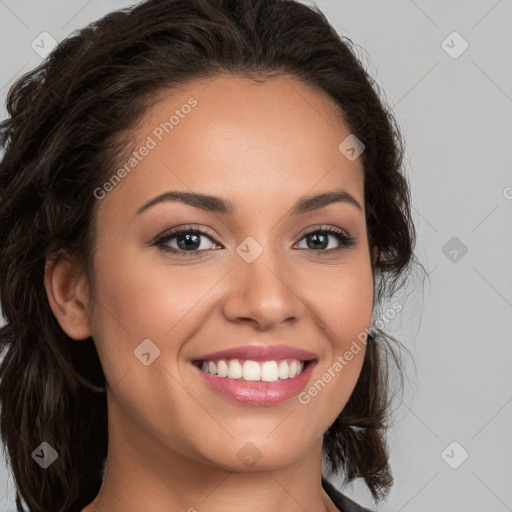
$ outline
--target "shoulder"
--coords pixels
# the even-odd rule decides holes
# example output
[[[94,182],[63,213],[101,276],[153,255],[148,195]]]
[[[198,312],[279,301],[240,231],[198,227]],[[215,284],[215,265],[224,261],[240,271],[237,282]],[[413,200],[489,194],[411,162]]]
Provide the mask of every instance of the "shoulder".
[[[342,512],[373,512],[369,509],[365,508],[341,493],[327,480],[322,476],[322,486],[325,491],[338,509]]]

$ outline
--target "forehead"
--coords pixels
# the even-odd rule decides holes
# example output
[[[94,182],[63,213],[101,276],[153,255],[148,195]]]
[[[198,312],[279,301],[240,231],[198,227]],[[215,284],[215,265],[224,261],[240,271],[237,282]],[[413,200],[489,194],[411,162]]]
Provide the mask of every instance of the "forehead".
[[[242,194],[246,199],[254,201],[277,190],[295,195],[304,195],[311,191],[342,186],[362,200],[363,172],[361,159],[349,161],[339,150],[340,143],[350,135],[350,129],[344,121],[336,104],[326,93],[293,77],[280,77],[257,82],[249,78],[229,75],[194,81],[176,88],[160,91],[136,127],[133,149],[147,148],[132,166],[118,189],[122,189],[138,202],[162,192],[162,187],[221,195]]]

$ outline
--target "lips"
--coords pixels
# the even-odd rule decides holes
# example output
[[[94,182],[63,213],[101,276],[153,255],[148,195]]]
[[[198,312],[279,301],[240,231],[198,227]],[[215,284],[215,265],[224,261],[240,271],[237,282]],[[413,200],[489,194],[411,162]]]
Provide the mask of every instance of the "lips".
[[[191,361],[195,373],[209,388],[232,401],[250,405],[267,406],[276,405],[293,398],[303,390],[312,377],[312,372],[318,361],[315,353],[285,345],[264,346],[258,345],[246,345],[234,348],[200,355]],[[253,366],[258,362],[271,361],[270,365],[276,365],[276,361],[285,360],[293,365],[300,364],[300,370],[292,376],[286,376],[282,379],[275,380],[276,375],[272,375],[272,381],[261,381],[257,379],[244,380],[238,370],[237,377],[226,375],[220,376],[201,369],[207,361],[215,373],[215,361],[232,361],[236,365],[245,360],[244,377],[246,364]]]
[[[317,359],[317,355],[311,352],[286,345],[263,346],[259,345],[246,345],[220,351],[204,354],[194,358],[193,362],[197,364],[206,361],[225,359],[237,359],[259,361],[286,359],[296,359],[302,361],[309,361]]]

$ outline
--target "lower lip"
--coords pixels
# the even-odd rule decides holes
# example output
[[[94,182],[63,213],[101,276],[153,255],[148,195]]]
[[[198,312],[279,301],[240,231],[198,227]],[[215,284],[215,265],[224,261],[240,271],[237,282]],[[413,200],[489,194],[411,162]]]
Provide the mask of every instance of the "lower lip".
[[[207,384],[214,390],[239,403],[244,403],[256,405],[273,405],[281,403],[294,397],[300,393],[305,387],[310,378],[317,361],[309,362],[301,374],[291,379],[271,382],[255,381],[248,381],[233,379],[226,377],[219,377],[209,373],[203,372],[198,366],[193,365]]]

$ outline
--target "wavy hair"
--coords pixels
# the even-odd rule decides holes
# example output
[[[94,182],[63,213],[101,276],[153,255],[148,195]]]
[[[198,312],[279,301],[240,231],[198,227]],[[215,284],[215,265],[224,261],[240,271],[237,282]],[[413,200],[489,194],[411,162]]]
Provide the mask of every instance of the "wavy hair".
[[[45,259],[64,250],[82,263],[87,276],[91,276],[96,206],[94,192],[122,161],[140,120],[158,92],[199,79],[224,74],[265,77],[290,75],[326,93],[336,103],[345,122],[366,147],[362,155],[366,221],[376,289],[376,307],[401,287],[414,259],[415,228],[411,219],[410,192],[403,168],[403,141],[392,112],[379,97],[379,89],[359,61],[352,40],[340,36],[316,6],[307,6],[295,0],[150,0],[113,12],[64,39],[38,67],[20,77],[9,90],[7,100],[8,118],[0,124],[1,146],[4,152],[0,167],[0,298],[5,324],[0,330],[0,350],[3,356],[0,368],[0,428],[4,452],[14,475],[17,511],[39,512],[65,512],[83,508],[95,498],[101,486],[108,444],[107,411],[104,374],[92,339],[74,341],[65,334],[53,314],[44,287]],[[346,483],[362,477],[376,502],[387,494],[393,482],[386,442],[390,400],[389,362],[393,360],[403,381],[399,358],[388,342],[397,340],[379,329],[369,334],[362,371],[349,401],[324,436],[323,449],[331,472],[341,473]],[[58,451],[58,461],[42,472],[31,455],[44,440]]]

